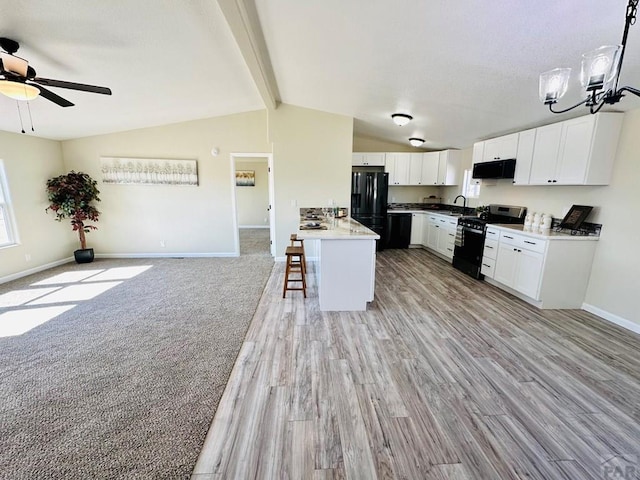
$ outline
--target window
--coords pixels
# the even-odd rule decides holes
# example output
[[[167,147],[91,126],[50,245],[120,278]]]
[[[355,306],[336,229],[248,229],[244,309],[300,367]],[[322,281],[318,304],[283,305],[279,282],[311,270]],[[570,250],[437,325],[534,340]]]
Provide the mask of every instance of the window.
[[[16,233],[14,227],[9,194],[8,185],[6,180],[6,176],[2,160],[0,160],[0,247],[11,245],[16,243]]]
[[[481,180],[475,179],[472,178],[472,169],[468,169],[464,171],[463,190],[462,194],[468,198],[478,198],[480,193]]]

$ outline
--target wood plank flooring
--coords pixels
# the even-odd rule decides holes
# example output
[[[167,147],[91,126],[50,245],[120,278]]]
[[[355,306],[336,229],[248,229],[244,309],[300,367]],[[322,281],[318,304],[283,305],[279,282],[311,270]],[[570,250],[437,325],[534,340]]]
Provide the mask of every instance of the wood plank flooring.
[[[583,311],[538,310],[488,284],[471,279],[424,250],[387,250],[378,255],[376,297],[366,312],[319,312],[314,274],[308,273],[309,298],[303,299],[300,292],[289,292],[286,299],[281,298],[284,264],[276,266],[252,322],[191,479],[258,479],[599,479],[606,478],[603,463],[615,456],[616,465],[630,466],[636,479],[640,474],[640,418],[640,337]]]

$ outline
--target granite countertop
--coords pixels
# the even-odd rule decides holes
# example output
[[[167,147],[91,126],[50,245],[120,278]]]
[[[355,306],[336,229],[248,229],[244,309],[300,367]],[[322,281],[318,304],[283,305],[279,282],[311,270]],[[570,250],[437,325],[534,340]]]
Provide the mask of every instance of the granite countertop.
[[[460,214],[469,215],[473,215],[476,213],[474,208],[467,207],[463,212],[463,206],[457,205],[451,205],[436,203],[432,204],[426,203],[393,203],[388,205],[387,210],[388,213],[435,213],[435,214],[439,213],[443,215],[452,215],[459,216]]]
[[[520,224],[491,224],[487,227],[495,227],[501,230],[508,230],[517,232],[526,236],[547,240],[564,240],[587,241],[595,241],[599,240],[599,236],[595,235],[573,235],[569,233],[553,230],[555,229],[545,229],[533,228],[529,226],[525,226]]]
[[[299,238],[307,239],[344,240],[360,240],[369,239],[373,240],[381,238],[380,236],[363,225],[349,217],[337,219],[336,223],[322,219],[319,223],[322,228],[308,229],[304,229],[306,222],[300,224],[297,234]]]

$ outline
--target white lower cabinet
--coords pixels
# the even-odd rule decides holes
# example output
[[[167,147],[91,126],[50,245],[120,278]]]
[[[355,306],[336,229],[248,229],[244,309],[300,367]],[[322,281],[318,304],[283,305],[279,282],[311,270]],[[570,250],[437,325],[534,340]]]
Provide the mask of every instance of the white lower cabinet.
[[[420,213],[413,213],[412,216],[410,243],[412,245],[422,245],[423,230],[423,226],[424,214]]]
[[[497,281],[502,283],[525,295],[539,301],[539,288],[544,260],[544,255],[540,253],[524,249],[511,244],[503,244],[501,243],[498,248],[497,256],[494,274],[493,278]]]
[[[549,236],[515,233],[513,228],[492,226],[487,229],[481,271],[488,282],[506,290],[541,308],[581,308],[583,304],[594,254],[598,238],[591,238],[553,235]],[[499,240],[494,238],[499,232]]]
[[[424,220],[426,227],[422,230],[426,233],[423,237],[423,245],[433,251],[450,260],[452,260],[454,252],[455,237],[457,224],[457,218],[446,215],[431,214],[427,214]]]

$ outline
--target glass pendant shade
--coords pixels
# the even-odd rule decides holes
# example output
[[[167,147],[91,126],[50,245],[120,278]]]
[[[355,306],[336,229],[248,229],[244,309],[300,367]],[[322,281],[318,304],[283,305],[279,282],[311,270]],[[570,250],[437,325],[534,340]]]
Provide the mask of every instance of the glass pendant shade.
[[[589,91],[604,89],[608,90],[612,81],[616,78],[619,65],[619,58],[622,48],[621,44],[612,46],[603,46],[596,49],[583,55],[581,74],[581,84]]]
[[[410,144],[415,147],[418,147],[422,145],[425,141],[424,139],[412,137],[412,138],[409,139]]]
[[[566,93],[571,72],[571,68],[557,68],[541,74],[539,80],[539,98],[544,104],[554,103]]]
[[[5,80],[0,80],[0,93],[1,93],[13,99],[23,101],[35,99],[40,94],[40,90],[34,86],[24,83]]]

